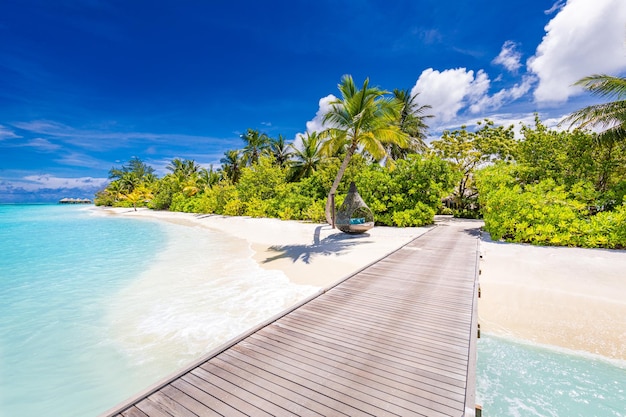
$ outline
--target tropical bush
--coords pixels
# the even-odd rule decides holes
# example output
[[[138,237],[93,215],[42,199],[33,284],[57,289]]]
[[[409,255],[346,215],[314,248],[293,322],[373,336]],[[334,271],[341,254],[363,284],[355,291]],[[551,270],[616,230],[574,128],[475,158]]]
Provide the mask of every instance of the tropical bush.
[[[560,185],[553,179],[547,179],[534,184],[524,186],[516,183],[515,177],[510,174],[515,173],[515,166],[495,166],[483,170],[478,176],[478,182],[485,228],[495,240],[503,239],[515,242],[543,245],[615,248],[626,248],[626,205],[622,204],[613,211],[597,212],[592,204],[595,200],[596,192],[593,184],[586,182],[578,182],[568,189],[565,185]]]

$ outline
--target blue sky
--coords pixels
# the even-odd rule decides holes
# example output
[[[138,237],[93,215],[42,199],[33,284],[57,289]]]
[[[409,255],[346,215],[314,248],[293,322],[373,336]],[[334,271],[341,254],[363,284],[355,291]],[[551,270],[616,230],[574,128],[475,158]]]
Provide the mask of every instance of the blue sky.
[[[371,84],[387,90],[408,88],[419,95],[418,103],[432,105],[431,135],[488,117],[499,123],[531,123],[534,111],[550,123],[596,99],[570,85],[582,76],[599,73],[623,76],[626,72],[626,3],[622,0],[486,0],[464,1],[418,0],[217,1],[3,0],[0,4],[0,202],[55,201],[62,197],[89,197],[106,182],[109,169],[137,156],[164,175],[167,162],[176,157],[193,159],[204,166],[217,165],[226,150],[243,147],[239,135],[248,128],[293,140],[300,133],[321,128],[321,118],[343,74],[351,74],[359,85],[368,76]]]

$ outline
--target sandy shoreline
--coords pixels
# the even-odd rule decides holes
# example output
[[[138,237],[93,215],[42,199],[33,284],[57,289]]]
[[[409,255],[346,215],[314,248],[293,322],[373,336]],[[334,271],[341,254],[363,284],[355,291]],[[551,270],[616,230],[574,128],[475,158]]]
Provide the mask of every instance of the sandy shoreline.
[[[529,245],[493,242],[485,232],[481,243],[482,259],[480,280],[482,297],[479,301],[479,321],[483,331],[538,343],[587,352],[618,360],[626,360],[626,251],[556,247],[541,247]]]
[[[537,343],[587,352],[618,360],[626,360],[626,251],[544,247],[493,242],[484,234],[481,243],[481,281],[482,297],[479,301],[479,319],[482,331]],[[322,287],[327,287],[426,232],[428,228],[398,228],[376,227],[366,235],[346,235],[325,225],[273,219],[260,219],[152,211],[146,210],[106,209],[107,213],[160,220],[190,226],[198,226],[219,231],[238,238],[247,243],[254,253],[253,258],[264,269],[282,271],[292,283]]]
[[[150,218],[188,226],[198,226],[218,231],[246,241],[254,253],[253,257],[263,269],[283,271],[292,283],[322,287],[326,287],[391,252],[427,231],[429,227],[413,228],[404,228],[378,227],[363,235],[348,235],[325,224],[319,224],[263,218],[233,217],[214,215],[203,215],[145,210],[114,209],[106,208],[106,212],[126,216]]]

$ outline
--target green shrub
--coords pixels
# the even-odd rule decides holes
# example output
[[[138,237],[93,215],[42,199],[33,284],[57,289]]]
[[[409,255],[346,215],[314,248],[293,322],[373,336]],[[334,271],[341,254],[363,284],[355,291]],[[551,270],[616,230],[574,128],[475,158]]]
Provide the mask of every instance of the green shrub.
[[[424,203],[418,202],[414,208],[408,210],[393,212],[393,225],[400,227],[417,227],[433,223],[434,220],[435,210]]]

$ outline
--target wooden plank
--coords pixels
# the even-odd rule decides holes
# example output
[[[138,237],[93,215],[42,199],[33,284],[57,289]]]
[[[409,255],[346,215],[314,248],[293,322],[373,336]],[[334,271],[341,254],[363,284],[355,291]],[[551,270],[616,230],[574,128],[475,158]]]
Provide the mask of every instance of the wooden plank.
[[[367,373],[351,374],[339,371],[338,369],[320,362],[313,361],[301,355],[291,355],[283,349],[276,349],[272,346],[258,343],[249,349],[267,357],[276,357],[279,352],[281,361],[297,367],[308,375],[315,375],[326,380],[326,384],[335,388],[338,393],[348,393],[352,396],[357,395],[368,403],[401,416],[423,415],[432,417],[449,415],[441,411],[442,407],[432,401],[431,405],[436,408],[423,406],[405,398],[398,392],[392,397],[388,396],[389,391],[384,385],[372,381]],[[393,398],[393,403],[388,402]]]
[[[313,317],[306,316],[297,318],[300,323],[315,326],[326,334],[331,335],[335,334],[340,337],[347,337],[367,339],[371,337],[375,337],[382,338],[388,341],[389,346],[398,349],[407,350],[419,350],[425,353],[444,360],[462,362],[467,362],[467,350],[464,346],[456,350],[449,349],[450,344],[443,344],[443,346],[439,347],[428,341],[413,334],[388,328],[375,330],[347,325],[343,322],[318,324]],[[268,326],[264,331],[269,331],[277,326]]]
[[[292,385],[285,389],[285,382],[277,380],[276,376],[270,374],[267,378],[259,377],[259,373],[250,372],[251,366],[246,366],[240,367],[238,362],[232,363],[221,358],[215,358],[211,364],[227,371],[249,384],[254,381],[266,386],[271,387],[272,392],[281,397],[280,401],[281,405],[297,415],[310,415],[306,410],[310,410],[317,415],[325,416],[332,415],[336,416],[341,415],[349,416],[336,409],[314,400],[301,394],[297,390],[299,387]],[[292,402],[303,408],[304,410],[289,408],[293,406],[288,402]]]
[[[311,392],[330,399],[336,403],[342,403],[354,411],[348,414],[352,416],[366,415],[371,416],[371,415],[384,417],[389,416],[394,416],[394,414],[387,412],[384,408],[380,408],[373,404],[367,402],[367,396],[363,396],[358,393],[338,391],[334,385],[325,378],[312,374],[303,373],[300,369],[289,364],[269,358],[258,352],[242,348],[237,346],[225,353],[225,356],[265,369],[282,376],[302,386],[303,390]]]
[[[174,381],[173,381],[171,385],[192,398],[214,411],[220,415],[238,417],[242,417],[246,415],[215,396],[197,387],[191,383],[185,380],[182,377]]]
[[[390,379],[395,381],[399,381],[406,386],[417,388],[432,392],[439,395],[444,395],[456,400],[462,400],[464,391],[463,388],[457,388],[456,386],[439,383],[435,384],[433,380],[412,372],[407,371],[399,367],[394,367],[387,361],[380,361],[370,355],[362,355],[356,354],[348,349],[334,348],[328,348],[324,344],[312,342],[302,337],[296,337],[284,332],[276,332],[276,336],[280,336],[280,338],[273,338],[266,333],[257,335],[260,337],[281,342],[296,349],[329,357],[336,357],[339,363],[336,365],[340,368],[348,367],[361,368],[365,367],[373,374],[383,379]]]
[[[197,415],[173,399],[168,396],[162,390],[155,393],[148,397],[148,399],[159,406],[159,408],[165,411],[174,416],[187,417],[197,417]]]
[[[429,328],[439,330],[439,333],[457,333],[460,329],[465,333],[471,322],[471,316],[460,318],[442,318],[435,315],[427,314],[413,314],[412,310],[401,311],[379,308],[369,308],[362,305],[351,303],[341,303],[328,298],[321,302],[312,304],[302,309],[293,315],[299,314],[301,315],[311,312],[319,312],[325,314],[336,315],[341,318],[361,318],[366,320],[371,323],[384,323],[398,327],[405,328],[410,328],[412,323],[418,323],[422,327],[422,321],[425,321]]]
[[[313,322],[303,320],[299,320],[298,323],[310,332],[319,332],[331,338],[336,338],[350,344],[354,347],[358,347],[383,354],[387,356],[401,356],[406,359],[421,362],[426,359],[431,363],[436,363],[440,364],[442,369],[446,369],[453,372],[457,371],[463,374],[465,373],[467,364],[467,350],[465,353],[465,357],[461,359],[453,359],[449,357],[441,357],[424,350],[416,349],[415,346],[407,345],[406,346],[398,345],[394,339],[381,337],[377,334],[366,334],[356,335],[351,332],[349,327],[344,327],[344,331],[321,328]]]
[[[302,345],[296,343],[292,345],[285,343],[281,344],[275,340],[264,338],[257,333],[250,341],[270,350],[294,361],[313,366],[349,380],[373,388],[382,393],[412,402],[419,406],[437,409],[444,411],[462,410],[464,403],[464,399],[453,400],[447,397],[447,391],[440,395],[436,394],[429,390],[425,390],[420,387],[415,388],[398,379],[385,377],[368,366],[354,362],[347,358],[336,355],[331,356],[321,355],[317,352],[305,349]]]
[[[383,346],[385,341],[379,343],[378,348],[370,348],[362,343],[363,341],[356,342],[354,339],[347,340],[344,334],[334,335],[329,332],[319,328],[313,328],[299,321],[291,321],[280,323],[281,328],[282,327],[293,329],[302,333],[308,333],[317,337],[322,340],[326,340],[332,343],[349,347],[355,350],[370,352],[373,354],[379,354],[383,356],[387,356],[391,359],[399,356]],[[446,345],[446,340],[452,340],[440,338],[439,340],[442,341],[442,349],[449,349]],[[454,348],[455,346],[450,345],[450,348]]]
[[[121,413],[123,417],[150,417],[134,406]]]
[[[464,383],[456,379],[452,379],[442,375],[433,373],[415,366],[415,365],[394,357],[389,357],[366,349],[356,348],[347,343],[345,344],[339,344],[334,341],[329,341],[319,337],[315,337],[302,333],[293,332],[298,337],[304,339],[311,340],[313,344],[327,347],[331,350],[342,350],[353,356],[359,360],[368,360],[379,363],[383,366],[395,372],[404,372],[413,376],[419,380],[428,380],[437,385],[445,388],[450,391],[457,392],[464,392]],[[281,327],[280,332],[289,331],[292,329],[285,329]]]
[[[211,395],[239,411],[245,415],[263,416],[268,417],[273,415],[257,407],[245,400],[246,394],[235,389],[232,385],[218,378],[212,379],[209,381],[197,375],[198,367],[197,369],[181,378],[205,392],[210,392]]]
[[[206,363],[192,372],[201,378],[216,384],[229,392],[239,392],[244,395],[237,395],[248,403],[272,415],[286,415],[320,416],[318,413],[310,412],[298,405],[284,401],[284,398],[258,385],[246,380],[219,367],[215,364],[211,362]]]
[[[136,404],[136,407],[148,416],[151,417],[171,417],[172,415],[160,407],[160,405],[151,401],[150,399],[144,399]]]
[[[273,352],[257,346],[253,349],[248,347],[244,348],[239,345],[232,350],[244,351],[247,355],[261,360],[270,361],[279,369],[284,369],[297,374],[302,374],[318,385],[322,385],[330,389],[327,394],[340,401],[351,401],[355,399],[364,407],[366,411],[372,410],[373,414],[377,416],[418,416],[429,415],[416,412],[406,407],[408,402],[394,398],[392,403],[384,396],[375,390],[361,384],[335,376],[332,372],[321,370],[308,364],[292,362],[281,357],[277,358]],[[439,414],[433,413],[433,417]]]
[[[181,391],[176,388],[172,385],[167,385],[160,390],[160,391],[198,416],[207,417],[216,416],[220,416],[220,414]]]
[[[298,393],[311,399],[322,403],[334,409],[343,414],[356,417],[364,417],[373,415],[363,411],[363,404],[356,401],[352,401],[348,398],[343,398],[340,400],[333,398],[334,392],[324,385],[326,381],[318,379],[309,375],[305,376],[290,372],[289,368],[279,368],[259,358],[246,355],[245,352],[239,352],[233,349],[227,352],[223,355],[224,359],[239,367],[244,368],[254,374],[260,375],[265,379],[270,380],[289,389],[297,390]],[[337,415],[332,413],[328,415]]]

